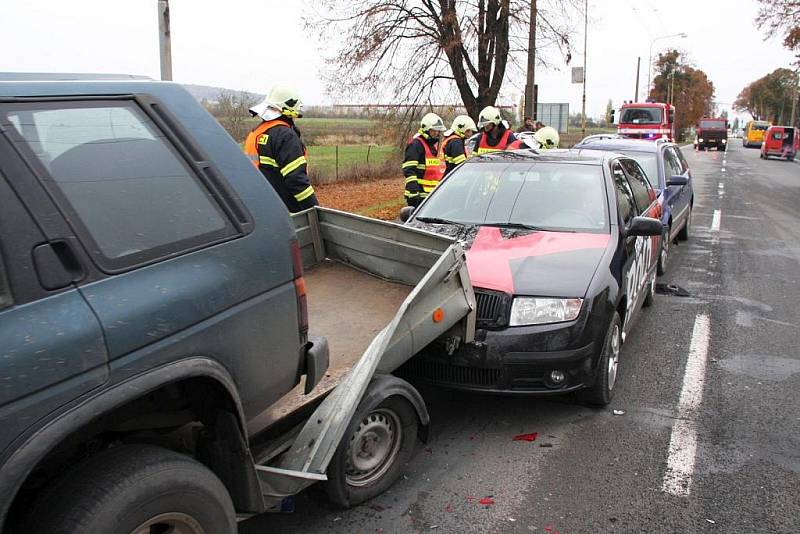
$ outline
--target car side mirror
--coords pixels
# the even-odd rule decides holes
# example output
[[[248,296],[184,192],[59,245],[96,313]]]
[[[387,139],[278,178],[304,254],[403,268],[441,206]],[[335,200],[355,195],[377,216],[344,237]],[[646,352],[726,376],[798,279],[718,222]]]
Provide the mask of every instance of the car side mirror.
[[[399,213],[399,217],[402,222],[407,222],[411,217],[415,210],[414,206],[406,206],[401,209]]]
[[[666,186],[684,186],[688,184],[688,178],[684,176],[679,175],[675,175],[670,177],[667,181]]]
[[[674,114],[675,114],[674,110],[669,110],[668,115],[668,123],[670,124],[674,123]]]
[[[641,217],[634,217],[631,222],[629,227],[626,232],[626,236],[660,236],[663,232],[663,225],[660,220],[654,218],[639,216]]]
[[[612,109],[610,113],[610,124],[616,124],[616,121],[615,110]]]

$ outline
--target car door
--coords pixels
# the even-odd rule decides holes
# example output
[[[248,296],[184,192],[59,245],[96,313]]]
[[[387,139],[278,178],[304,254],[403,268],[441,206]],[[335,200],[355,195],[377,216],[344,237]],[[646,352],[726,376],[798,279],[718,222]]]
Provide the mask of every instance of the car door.
[[[636,296],[635,303],[635,311],[640,308],[646,293],[644,289],[653,276],[660,248],[660,236],[639,236],[635,238],[635,254],[633,270],[626,275],[630,278],[629,285]],[[657,195],[649,183],[644,172],[635,160],[626,158],[620,158],[619,162],[625,173],[636,207],[635,215],[654,218],[661,221],[661,207],[657,200]]]
[[[670,238],[673,239],[677,234],[685,223],[688,216],[692,194],[691,175],[688,165],[679,148],[675,146],[669,146],[665,148],[664,162],[665,166],[665,177],[667,181],[672,176],[685,176],[689,181],[686,185],[680,186],[671,186],[667,187],[671,190],[670,199],[670,208],[672,219],[672,224],[670,228]]]
[[[54,215],[54,208],[17,157],[7,138],[0,134],[0,466],[5,461],[9,443],[45,424],[48,415],[104,383],[108,376],[107,356],[102,330],[96,317],[76,286],[76,281],[87,275],[75,266],[71,236],[63,220]],[[44,217],[40,225],[34,219],[34,215]]]
[[[634,282],[634,275],[636,271],[637,243],[640,238],[626,235],[627,230],[637,213],[637,209],[633,195],[624,172],[620,163],[616,161],[611,163],[611,170],[615,188],[619,216],[620,240],[622,252],[621,265],[621,271],[619,275],[620,290],[625,295],[626,305],[623,320],[623,330],[626,331],[632,317],[633,317],[639,292],[638,286]]]
[[[115,382],[181,359],[211,358],[225,366],[235,378],[248,419],[264,411],[297,382],[297,355],[302,344],[298,332],[297,298],[291,271],[290,242],[280,228],[257,242],[247,239],[248,216],[217,171],[190,142],[177,122],[155,112],[144,97],[99,96],[4,103],[18,125],[14,142],[56,205],[52,212],[64,216],[87,257],[85,265],[97,274],[78,283],[81,292],[101,324],[108,351],[110,379]]]

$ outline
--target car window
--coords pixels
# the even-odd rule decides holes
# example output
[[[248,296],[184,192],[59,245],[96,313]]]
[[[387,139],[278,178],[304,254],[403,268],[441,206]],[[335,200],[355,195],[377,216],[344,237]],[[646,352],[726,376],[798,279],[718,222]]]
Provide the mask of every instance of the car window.
[[[462,165],[437,187],[432,195],[414,216],[418,219],[437,218],[464,224],[514,224],[538,227],[547,230],[569,230],[595,232],[608,231],[608,204],[601,166],[581,164],[519,161],[514,163],[502,162],[479,162]]]
[[[612,171],[616,192],[618,207],[621,218],[624,224],[627,224],[635,214],[636,210],[632,193],[625,175],[618,161],[612,164]]]
[[[643,169],[650,184],[655,188],[659,188],[657,153],[648,152],[630,151],[623,150],[619,152],[635,160]]]
[[[620,163],[626,172],[630,186],[632,192],[638,209],[637,214],[643,213],[650,205],[652,201],[649,184],[640,166],[634,160],[628,159],[620,159]]]
[[[14,126],[18,134],[46,171],[43,184],[51,190],[70,221],[78,226],[79,234],[93,242],[92,250],[112,268],[119,268],[219,240],[237,232],[202,183],[158,127],[133,101],[85,102],[12,103],[4,106],[6,122]]]
[[[683,165],[673,147],[666,147],[664,150],[664,154],[665,174],[667,178],[677,175],[682,175],[684,172]]]
[[[689,166],[687,161],[682,151],[679,147],[676,146],[672,147],[672,148],[677,155],[681,163],[681,167],[682,167],[684,173],[688,171],[689,170]]]

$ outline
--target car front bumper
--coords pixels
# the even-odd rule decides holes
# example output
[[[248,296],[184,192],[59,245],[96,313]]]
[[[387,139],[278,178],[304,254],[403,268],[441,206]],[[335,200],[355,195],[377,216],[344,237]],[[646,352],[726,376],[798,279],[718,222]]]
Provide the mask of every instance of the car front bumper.
[[[562,394],[581,389],[594,383],[596,367],[602,341],[586,339],[582,336],[573,337],[578,324],[516,327],[490,331],[480,330],[476,333],[476,342],[462,346],[449,356],[441,347],[432,346],[405,364],[399,371],[401,375],[413,380],[445,386],[450,388],[484,392],[520,395],[547,395]],[[554,381],[552,375],[554,371],[562,373],[564,378],[561,382]],[[577,344],[569,342],[576,339],[582,339]]]

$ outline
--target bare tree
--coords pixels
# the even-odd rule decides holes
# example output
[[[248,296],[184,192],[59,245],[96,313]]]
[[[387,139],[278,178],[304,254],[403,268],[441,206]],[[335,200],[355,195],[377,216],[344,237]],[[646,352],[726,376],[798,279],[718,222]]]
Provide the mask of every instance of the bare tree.
[[[783,45],[796,55],[796,66],[800,68],[800,0],[758,0],[760,5],[756,23],[760,29],[765,29],[769,30],[768,36],[778,33],[783,34],[784,38]]]
[[[212,110],[212,114],[217,118],[220,123],[237,142],[242,142],[245,138],[253,125],[253,121],[249,112],[249,108],[255,105],[259,98],[254,94],[243,91],[236,91],[224,89],[217,94],[217,101]]]
[[[431,104],[437,99],[457,93],[470,115],[477,116],[481,108],[495,103],[509,71],[524,72],[528,40],[530,0],[318,0],[316,14],[306,18],[307,26],[317,32],[327,33],[325,42],[341,42],[334,56],[328,59],[335,72],[331,87],[337,94],[364,94],[390,97],[408,104]],[[555,52],[569,62],[571,58],[569,17],[577,11],[576,0],[538,0],[537,49],[547,53],[538,55],[538,63],[545,66],[554,62],[544,60]]]

